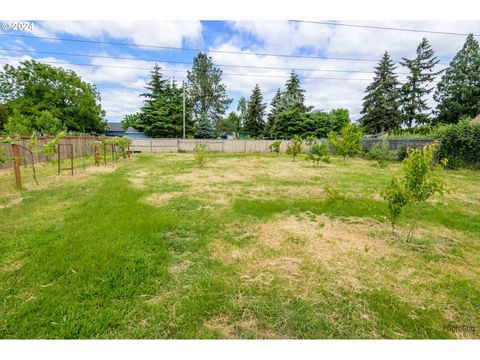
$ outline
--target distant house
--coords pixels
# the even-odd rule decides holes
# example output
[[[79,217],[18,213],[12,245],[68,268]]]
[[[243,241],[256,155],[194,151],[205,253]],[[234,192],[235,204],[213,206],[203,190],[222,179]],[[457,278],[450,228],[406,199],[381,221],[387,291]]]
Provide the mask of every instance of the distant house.
[[[151,138],[142,132],[132,127],[129,127],[125,133],[125,135],[124,136],[129,138],[132,139],[149,139]]]
[[[122,128],[121,123],[109,122],[107,124],[107,129],[105,133],[105,136],[109,136],[113,137],[115,136],[122,137],[125,135],[126,131]]]

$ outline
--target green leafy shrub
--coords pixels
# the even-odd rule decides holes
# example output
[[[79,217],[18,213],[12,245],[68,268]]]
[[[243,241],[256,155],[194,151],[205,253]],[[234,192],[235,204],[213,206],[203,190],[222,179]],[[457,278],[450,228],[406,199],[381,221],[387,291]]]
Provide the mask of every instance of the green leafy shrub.
[[[202,168],[205,166],[206,158],[208,152],[210,148],[209,148],[208,144],[201,143],[197,143],[195,146],[194,151],[195,156],[194,156],[196,164],[200,167]]]
[[[361,149],[362,131],[357,129],[354,124],[348,124],[344,126],[340,132],[340,137],[337,137],[337,135],[333,130],[328,134],[328,138],[330,142],[336,153],[344,157],[345,160],[347,156],[352,156],[358,153]]]
[[[446,125],[438,127],[434,133],[434,137],[437,138],[442,139],[442,144],[439,150],[438,156],[444,158],[448,158],[448,164],[450,168],[467,167],[480,168],[480,124],[473,124],[468,119],[464,119],[457,124]]]
[[[388,142],[384,140],[384,141],[373,144],[367,152],[366,156],[368,159],[377,161],[379,167],[385,167],[387,164],[395,159],[395,155],[390,149]]]
[[[311,145],[311,149],[309,153],[307,155],[307,159],[312,161],[315,162],[317,167],[319,166],[319,162],[322,161],[326,163],[330,162],[328,145],[326,141],[324,141],[320,143],[318,142],[313,142]]]
[[[280,152],[280,149],[282,142],[281,140],[276,140],[272,142],[273,143],[269,145],[268,150],[273,153],[274,152],[278,156]]]
[[[397,155],[397,160],[399,161],[403,161],[406,157],[407,159],[408,153],[408,148],[405,146],[403,146],[398,150]]]
[[[4,146],[0,146],[0,164],[2,164],[6,162],[7,161],[6,154],[6,150]]]
[[[301,153],[302,151],[303,142],[302,138],[298,135],[295,135],[293,139],[291,139],[287,146],[287,148],[286,153],[292,156],[293,157],[293,161],[295,161],[297,155]]]

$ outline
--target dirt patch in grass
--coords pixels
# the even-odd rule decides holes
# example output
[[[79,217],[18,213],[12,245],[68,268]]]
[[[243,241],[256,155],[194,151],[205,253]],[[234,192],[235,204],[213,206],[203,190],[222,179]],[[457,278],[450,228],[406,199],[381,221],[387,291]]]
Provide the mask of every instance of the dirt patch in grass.
[[[128,179],[135,188],[142,189],[146,187],[146,185],[148,178],[150,174],[148,170],[139,170],[129,174]]]
[[[278,338],[278,335],[272,331],[263,327],[259,326],[257,321],[251,314],[249,310],[245,310],[240,320],[233,322],[227,315],[219,315],[209,319],[204,322],[204,326],[210,330],[220,333],[222,339],[236,339],[245,338],[245,336],[267,339],[273,339]]]
[[[172,199],[182,195],[182,193],[180,192],[167,192],[165,193],[154,193],[147,196],[144,200],[146,203],[157,206],[162,206]]]
[[[9,208],[17,205],[21,203],[23,199],[21,195],[19,194],[10,194],[6,196],[5,197],[3,200],[5,202],[4,204],[0,204],[0,209]]]
[[[9,271],[13,271],[18,270],[23,267],[24,263],[23,261],[16,261],[10,264],[1,265],[0,267],[0,271],[5,272]]]
[[[192,264],[192,262],[188,260],[184,260],[183,262],[177,263],[173,265],[169,268],[169,272],[172,274],[177,274],[185,272]]]

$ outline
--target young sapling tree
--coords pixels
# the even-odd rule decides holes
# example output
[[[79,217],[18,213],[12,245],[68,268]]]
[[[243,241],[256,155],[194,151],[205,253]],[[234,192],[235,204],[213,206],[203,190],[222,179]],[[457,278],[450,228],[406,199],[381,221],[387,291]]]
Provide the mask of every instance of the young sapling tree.
[[[280,151],[280,149],[282,142],[281,140],[276,140],[272,142],[273,143],[269,145],[268,150],[273,153],[276,153],[277,157],[279,155]]]
[[[293,161],[295,161],[297,155],[301,153],[302,151],[303,142],[302,138],[298,135],[295,135],[293,139],[292,138],[287,146],[287,148],[286,153],[292,156],[293,157]]]
[[[387,202],[389,213],[390,221],[392,229],[392,235],[395,235],[395,226],[404,206],[407,204],[408,200],[403,189],[401,184],[397,181],[394,177],[388,187],[382,192],[382,196]]]
[[[205,166],[206,158],[208,152],[210,148],[209,148],[208,144],[201,143],[197,143],[195,146],[194,150],[195,156],[195,161],[200,168],[202,168]]]
[[[334,131],[329,132],[328,137],[330,143],[337,153],[342,156],[345,160],[347,156],[352,156],[356,154],[361,150],[362,136],[362,131],[357,129],[355,125],[352,124],[348,124],[341,129],[339,138]]]
[[[315,141],[311,145],[311,149],[309,153],[307,155],[307,159],[312,161],[315,162],[317,167],[319,166],[319,162],[322,161],[326,163],[330,162],[328,145],[326,141],[324,141],[320,143]]]

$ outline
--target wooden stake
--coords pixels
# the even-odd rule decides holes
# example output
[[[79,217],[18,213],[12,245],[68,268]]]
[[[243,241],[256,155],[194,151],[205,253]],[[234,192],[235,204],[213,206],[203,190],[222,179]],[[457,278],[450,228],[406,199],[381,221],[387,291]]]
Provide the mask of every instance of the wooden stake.
[[[104,154],[103,152],[104,158],[104,165],[108,164],[107,163],[106,156],[106,145],[107,144],[103,143],[103,150]]]
[[[128,154],[127,152],[128,156],[128,158],[129,160],[131,155],[130,154],[131,149],[130,151],[130,143],[128,146]]]
[[[99,155],[99,149],[98,144],[96,144],[94,145],[95,155],[95,165],[98,166],[99,166],[100,162]]]
[[[20,147],[16,144],[12,144],[12,154],[14,158],[14,168],[16,183],[16,188],[20,190],[22,189],[21,177],[20,168],[21,164],[20,157]]]

